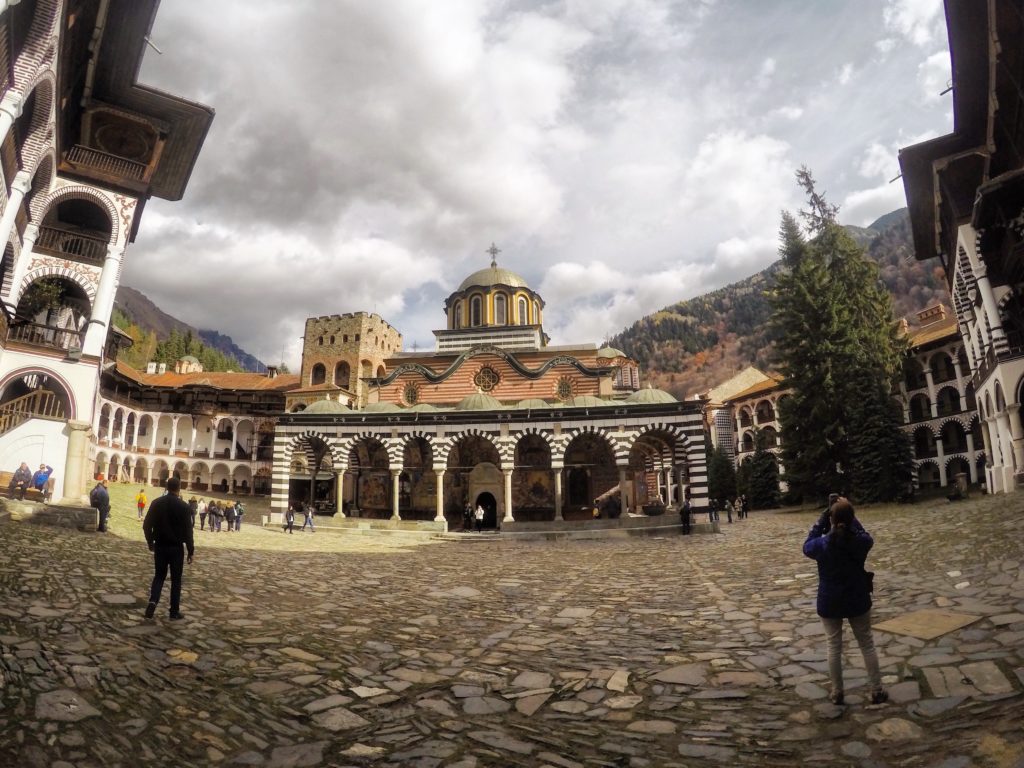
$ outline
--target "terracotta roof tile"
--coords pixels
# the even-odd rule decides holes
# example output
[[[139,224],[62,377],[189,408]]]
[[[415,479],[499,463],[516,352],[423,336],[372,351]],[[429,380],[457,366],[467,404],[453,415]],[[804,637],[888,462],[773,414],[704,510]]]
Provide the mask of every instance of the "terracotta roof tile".
[[[956,317],[950,317],[941,322],[912,331],[909,336],[909,340],[911,347],[918,347],[948,337],[959,339],[959,331]]]
[[[168,371],[162,374],[149,374],[138,370],[118,360],[115,365],[118,373],[145,386],[176,388],[191,386],[203,386],[226,390],[237,390],[290,391],[299,385],[300,376],[292,374],[281,374],[273,378],[261,373],[243,372],[197,372],[180,374]]]
[[[782,383],[783,377],[774,373],[766,373],[769,379],[758,383],[734,395],[725,401],[730,402],[773,391],[781,387]]]

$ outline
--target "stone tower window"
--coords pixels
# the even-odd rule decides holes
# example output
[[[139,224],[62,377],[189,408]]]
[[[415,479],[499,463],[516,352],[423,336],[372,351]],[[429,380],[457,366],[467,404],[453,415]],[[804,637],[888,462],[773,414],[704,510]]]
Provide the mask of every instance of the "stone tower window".
[[[348,388],[350,384],[351,374],[351,370],[349,365],[346,361],[341,361],[336,364],[334,376],[334,385],[341,387]]]
[[[335,337],[336,336],[332,335],[329,340],[330,345],[334,345],[335,343]]]
[[[556,397],[561,401],[568,401],[574,396],[574,385],[572,379],[568,377],[561,377],[556,384]]]
[[[403,390],[403,399],[406,404],[410,406],[415,405],[419,399],[419,389],[415,383],[408,383]]]
[[[319,336],[317,342],[319,346],[322,346],[324,342],[324,340],[323,336]]]
[[[521,296],[518,301],[518,325],[528,325],[528,303],[526,299]]]
[[[314,385],[326,383],[326,369],[324,365],[319,362],[312,367],[310,383]]]
[[[474,375],[474,383],[482,392],[489,392],[493,390],[500,381],[500,376],[491,366],[484,366]]]

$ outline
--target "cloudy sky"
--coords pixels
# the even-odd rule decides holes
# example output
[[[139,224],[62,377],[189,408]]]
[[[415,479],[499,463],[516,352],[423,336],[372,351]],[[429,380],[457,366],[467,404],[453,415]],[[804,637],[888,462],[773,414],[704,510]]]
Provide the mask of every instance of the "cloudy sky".
[[[164,53],[147,53],[140,80],[210,105],[218,112],[183,201],[151,201],[122,276],[166,311],[196,326],[221,330],[258,358],[298,366],[303,322],[308,315],[375,310],[404,333],[406,349],[433,347],[432,329],[443,327],[442,301],[468,273],[487,265],[492,240],[502,249],[498,263],[522,274],[547,302],[545,326],[554,343],[599,342],[651,311],[747,276],[775,260],[780,210],[802,204],[792,172],[808,164],[846,223],[863,225],[904,204],[896,149],[952,129],[948,54],[941,0],[346,0],[290,0],[283,2],[163,0],[151,39]]]

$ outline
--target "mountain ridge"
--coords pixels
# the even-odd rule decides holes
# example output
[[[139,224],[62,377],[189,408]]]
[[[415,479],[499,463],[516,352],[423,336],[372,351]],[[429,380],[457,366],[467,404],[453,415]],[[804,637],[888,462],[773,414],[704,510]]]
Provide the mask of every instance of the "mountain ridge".
[[[777,261],[757,273],[713,291],[664,307],[642,318],[610,339],[608,343],[622,350],[640,363],[648,382],[681,398],[705,391],[751,365],[768,370],[772,369],[772,342],[768,322],[772,311],[767,297],[782,262]],[[907,209],[902,208],[880,217],[868,227],[847,227],[848,231],[878,265],[881,278],[892,296],[896,317],[910,317],[938,301],[949,302],[941,267],[915,261]]]
[[[121,284],[116,291],[114,306],[130,318],[133,322],[146,331],[153,331],[159,340],[166,340],[173,330],[183,335],[191,333],[194,337],[199,339],[207,346],[237,360],[243,370],[260,373],[266,371],[266,365],[261,361],[235,344],[231,337],[211,329],[199,329],[169,314],[161,309],[140,290]]]

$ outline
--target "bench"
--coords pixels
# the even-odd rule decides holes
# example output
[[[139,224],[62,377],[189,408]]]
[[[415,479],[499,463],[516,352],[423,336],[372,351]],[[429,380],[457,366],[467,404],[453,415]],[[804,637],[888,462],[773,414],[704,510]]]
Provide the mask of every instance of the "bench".
[[[48,479],[46,485],[42,491],[37,490],[33,487],[28,488],[25,492],[24,497],[25,501],[47,502],[51,498],[55,485],[55,478],[51,475]],[[6,497],[10,497],[9,486],[14,475],[13,471],[0,471],[0,496]]]

